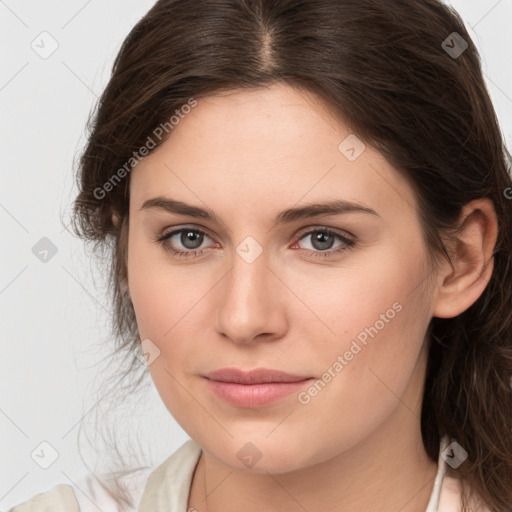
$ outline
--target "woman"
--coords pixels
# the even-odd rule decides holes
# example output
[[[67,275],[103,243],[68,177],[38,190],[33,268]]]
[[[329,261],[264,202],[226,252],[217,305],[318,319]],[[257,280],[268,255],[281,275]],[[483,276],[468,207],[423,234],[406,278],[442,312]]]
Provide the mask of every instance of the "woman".
[[[481,71],[479,56],[457,12],[436,0],[363,0],[231,0],[197,1],[160,0],[136,25],[123,44],[96,114],[78,173],[80,191],[75,204],[76,233],[111,249],[111,282],[116,313],[116,333],[134,362],[143,351],[145,364],[164,405],[191,438],[156,468],[134,474],[125,491],[91,479],[87,500],[73,486],[61,485],[14,510],[115,510],[116,501],[140,511],[375,510],[390,512],[481,510],[506,512],[512,509],[512,445],[511,398],[512,352],[511,179],[507,153]]]

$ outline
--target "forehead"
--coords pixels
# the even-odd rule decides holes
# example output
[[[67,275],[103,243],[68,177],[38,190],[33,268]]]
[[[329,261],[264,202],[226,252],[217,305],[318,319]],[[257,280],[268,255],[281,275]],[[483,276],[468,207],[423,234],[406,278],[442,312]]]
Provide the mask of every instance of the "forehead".
[[[374,209],[409,208],[415,203],[412,192],[403,179],[377,150],[361,141],[344,125],[342,120],[334,118],[319,98],[312,94],[281,83],[256,89],[231,91],[198,100],[197,105],[181,116],[167,140],[155,151],[138,163],[131,173],[131,195],[135,208],[139,208],[143,201],[151,197],[168,193],[172,197],[190,202],[200,200],[215,210],[235,206],[265,210],[271,215],[277,213],[276,206],[290,206],[300,201],[307,202],[329,199],[364,201]]]

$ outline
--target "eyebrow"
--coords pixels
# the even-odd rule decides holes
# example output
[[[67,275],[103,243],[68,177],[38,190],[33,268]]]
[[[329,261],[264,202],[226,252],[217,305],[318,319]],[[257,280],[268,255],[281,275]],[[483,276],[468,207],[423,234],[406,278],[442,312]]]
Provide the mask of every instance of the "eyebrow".
[[[274,225],[286,223],[322,215],[338,215],[353,212],[370,214],[381,217],[376,211],[362,204],[356,202],[343,200],[334,200],[308,204],[303,206],[291,208],[284,210],[277,215],[274,220]],[[146,200],[142,205],[140,210],[153,209],[158,209],[171,213],[180,214],[196,218],[205,219],[220,224],[225,225],[221,218],[209,208],[204,208],[192,205],[165,197],[159,196]]]

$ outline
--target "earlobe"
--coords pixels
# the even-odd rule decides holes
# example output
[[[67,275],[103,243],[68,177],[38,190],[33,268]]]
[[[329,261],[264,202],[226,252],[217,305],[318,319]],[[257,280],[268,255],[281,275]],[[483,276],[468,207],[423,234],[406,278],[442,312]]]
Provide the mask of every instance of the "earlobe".
[[[119,217],[114,213],[113,212],[111,217],[113,225],[117,227],[119,219]]]
[[[463,208],[460,219],[462,223],[461,231],[448,249],[449,253],[452,257],[452,268],[447,261],[440,272],[440,282],[434,309],[431,315],[441,318],[452,318],[465,311],[478,299],[485,289],[491,277],[494,265],[493,255],[496,243],[498,230],[496,213],[491,200],[485,198],[470,202]]]

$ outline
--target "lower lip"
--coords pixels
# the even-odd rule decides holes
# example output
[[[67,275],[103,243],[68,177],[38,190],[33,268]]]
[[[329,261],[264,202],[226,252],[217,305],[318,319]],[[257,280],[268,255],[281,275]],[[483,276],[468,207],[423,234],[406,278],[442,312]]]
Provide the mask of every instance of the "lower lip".
[[[269,405],[295,392],[298,392],[304,385],[313,379],[308,379],[296,382],[290,382],[276,383],[278,382],[245,385],[230,382],[214,381],[209,379],[205,379],[207,384],[214,393],[221,398],[232,405],[239,407],[253,408],[262,407]]]

